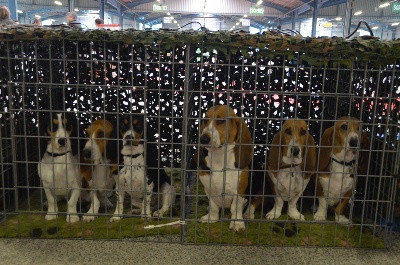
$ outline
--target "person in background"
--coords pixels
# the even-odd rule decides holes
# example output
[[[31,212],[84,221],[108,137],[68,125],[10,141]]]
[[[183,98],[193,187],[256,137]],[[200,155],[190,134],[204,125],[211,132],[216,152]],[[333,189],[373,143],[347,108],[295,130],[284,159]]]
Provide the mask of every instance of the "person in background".
[[[9,11],[8,7],[0,5],[0,26],[1,24],[6,25],[13,25],[18,24],[15,21],[10,18],[10,9]]]
[[[99,27],[99,25],[104,23],[102,19],[98,18],[96,20],[95,18],[95,23],[96,27]]]
[[[79,29],[82,29],[81,23],[78,20],[77,22],[77,17],[76,13],[72,12],[68,12],[66,16],[66,17],[68,21],[68,26]]]
[[[34,25],[41,26],[41,22],[40,19],[35,19],[32,24]]]

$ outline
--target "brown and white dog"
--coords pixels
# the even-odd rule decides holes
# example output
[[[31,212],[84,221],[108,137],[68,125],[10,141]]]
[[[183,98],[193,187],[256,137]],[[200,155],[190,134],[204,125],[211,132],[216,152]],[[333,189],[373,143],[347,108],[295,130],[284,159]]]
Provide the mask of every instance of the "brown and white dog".
[[[314,216],[314,220],[321,221],[326,220],[328,204],[330,206],[338,205],[335,209],[335,220],[339,223],[349,223],[349,219],[345,217],[343,211],[348,202],[357,183],[356,174],[366,174],[368,165],[368,152],[364,151],[356,152],[361,149],[368,150],[370,143],[369,138],[365,132],[360,131],[361,122],[357,119],[353,117],[341,117],[333,126],[325,130],[321,139],[320,149],[319,172],[318,174],[317,193],[319,200],[319,206],[317,211]]]
[[[284,201],[288,201],[288,215],[291,219],[300,220],[305,220],[304,216],[297,209],[297,202],[310,180],[310,177],[316,172],[316,151],[315,140],[309,132],[305,121],[296,119],[288,119],[283,124],[280,132],[276,133],[273,138],[267,167],[272,192],[274,196],[275,203],[273,208],[266,214],[266,219],[275,219],[281,216]]]
[[[77,122],[72,115],[61,113],[53,113],[48,125],[43,127],[46,131],[42,134],[51,138],[43,138],[46,145],[45,151],[38,166],[38,173],[43,185],[47,200],[48,210],[45,220],[53,220],[57,218],[58,211],[57,202],[58,197],[63,196],[67,198],[68,202],[67,216],[66,221],[69,223],[79,222],[79,218],[77,214],[77,203],[80,195],[81,187],[81,179],[79,173],[78,156]]]
[[[220,208],[230,208],[232,222],[231,220],[229,228],[238,231],[246,229],[242,214],[243,210],[243,205],[245,201],[244,194],[248,184],[249,170],[249,166],[252,160],[253,152],[252,138],[250,132],[243,119],[239,118],[235,113],[233,109],[224,105],[218,105],[209,109],[206,114],[200,125],[200,147],[195,157],[196,162],[199,168],[199,178],[203,185],[207,196],[209,200],[209,206],[208,213],[198,220],[203,223],[211,223],[219,220],[219,212]]]
[[[80,170],[81,174],[84,179],[85,185],[90,191],[91,205],[89,210],[83,217],[83,222],[89,222],[94,220],[99,211],[100,204],[100,200],[107,208],[112,206],[111,202],[108,200],[108,196],[112,191],[115,182],[112,176],[112,172],[118,169],[118,139],[116,131],[113,126],[108,120],[100,119],[93,122],[86,130],[87,140],[81,155],[81,165]]]

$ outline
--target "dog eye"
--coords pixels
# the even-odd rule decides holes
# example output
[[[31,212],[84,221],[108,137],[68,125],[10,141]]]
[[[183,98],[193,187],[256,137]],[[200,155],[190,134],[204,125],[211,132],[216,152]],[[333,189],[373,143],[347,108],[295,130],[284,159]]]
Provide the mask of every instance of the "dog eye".
[[[225,123],[225,120],[221,119],[222,120],[216,120],[216,124],[219,125],[221,125]]]
[[[100,138],[104,138],[104,132],[99,132],[97,137]]]
[[[142,131],[142,126],[140,125],[136,125],[135,124],[134,129],[137,133],[141,133]]]
[[[290,128],[287,128],[285,131],[286,134],[291,135],[291,131]]]
[[[306,134],[306,130],[302,129],[300,132],[300,135],[305,135]]]
[[[341,129],[343,130],[347,130],[348,128],[347,124],[343,124],[342,126],[341,124]]]

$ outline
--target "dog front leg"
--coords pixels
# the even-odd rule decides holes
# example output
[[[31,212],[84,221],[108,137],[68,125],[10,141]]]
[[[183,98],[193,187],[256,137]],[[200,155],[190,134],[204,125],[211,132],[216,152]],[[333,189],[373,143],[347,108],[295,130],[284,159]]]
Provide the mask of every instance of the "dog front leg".
[[[123,205],[124,203],[124,201],[125,191],[121,190],[119,191],[117,191],[118,196],[117,197],[118,199],[116,209],[113,216],[110,218],[110,222],[118,221],[122,219],[124,217],[122,217],[124,209]],[[118,190],[118,188],[115,189]]]
[[[96,217],[95,214],[98,214],[99,209],[100,205],[100,200],[99,202],[97,191],[91,191],[91,200],[92,200],[90,209],[89,210],[83,217],[83,221],[85,222],[89,222],[93,221]]]
[[[324,221],[326,220],[328,204],[327,206],[327,200],[326,198],[322,196],[323,197],[318,197],[319,205],[318,204],[318,209],[314,215],[314,220],[319,221]]]
[[[266,214],[266,219],[270,220],[279,218],[281,215],[282,210],[284,202],[282,198],[278,195],[275,195],[274,199],[275,201],[274,207]]]
[[[293,219],[296,220],[300,220],[304,221],[305,219],[304,215],[303,215],[298,211],[297,206],[297,202],[300,197],[301,196],[295,196],[289,201],[288,202],[288,216]]]
[[[219,219],[219,212],[220,208],[214,201],[212,197],[208,196],[209,198],[209,209],[208,214],[205,215],[200,218],[199,222],[204,223],[214,223],[218,221]]]
[[[79,221],[79,217],[77,214],[77,203],[80,196],[80,189],[78,188],[74,188],[76,189],[72,189],[72,191],[70,197],[68,201],[68,208],[67,217],[66,219],[67,223],[74,223]]]
[[[57,217],[58,210],[56,198],[54,196],[50,188],[44,188],[47,199],[48,205],[48,211],[45,217],[46,220],[55,220]]]
[[[142,206],[141,209],[142,209],[141,213],[143,221],[150,221],[151,219],[151,213],[150,204],[151,200],[152,192],[147,191],[144,197],[142,202]]]
[[[167,183],[166,183],[161,187],[159,196],[157,196],[157,202],[161,196],[162,200],[162,207],[158,210],[156,210],[153,214],[154,217],[162,217],[166,211],[170,210],[170,207],[174,204],[175,200],[176,194],[175,188],[171,185]]]
[[[231,206],[231,219],[233,219],[230,223],[230,224],[229,228],[234,230],[235,232],[243,230],[245,230],[245,225],[243,219],[243,211],[244,197],[238,194],[233,198]]]

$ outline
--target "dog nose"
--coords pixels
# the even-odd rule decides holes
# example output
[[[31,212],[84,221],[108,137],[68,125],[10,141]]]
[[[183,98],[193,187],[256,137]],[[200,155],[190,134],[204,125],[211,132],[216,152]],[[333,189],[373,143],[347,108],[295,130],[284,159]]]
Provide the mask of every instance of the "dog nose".
[[[91,150],[87,149],[83,150],[83,155],[85,159],[90,160],[91,158]]]
[[[293,157],[294,157],[298,156],[300,152],[300,148],[295,146],[291,148],[291,152]]]
[[[134,138],[133,139],[132,135],[128,135],[123,139],[125,140],[127,145],[130,144],[131,144],[131,143]]]
[[[207,134],[205,134],[201,136],[200,139],[200,143],[203,144],[209,144],[209,143],[211,139],[209,135]]]
[[[349,142],[350,147],[357,147],[358,145],[358,139],[356,138],[351,138]]]
[[[65,146],[66,142],[66,138],[60,138],[59,140],[58,138],[58,142],[60,146]]]

